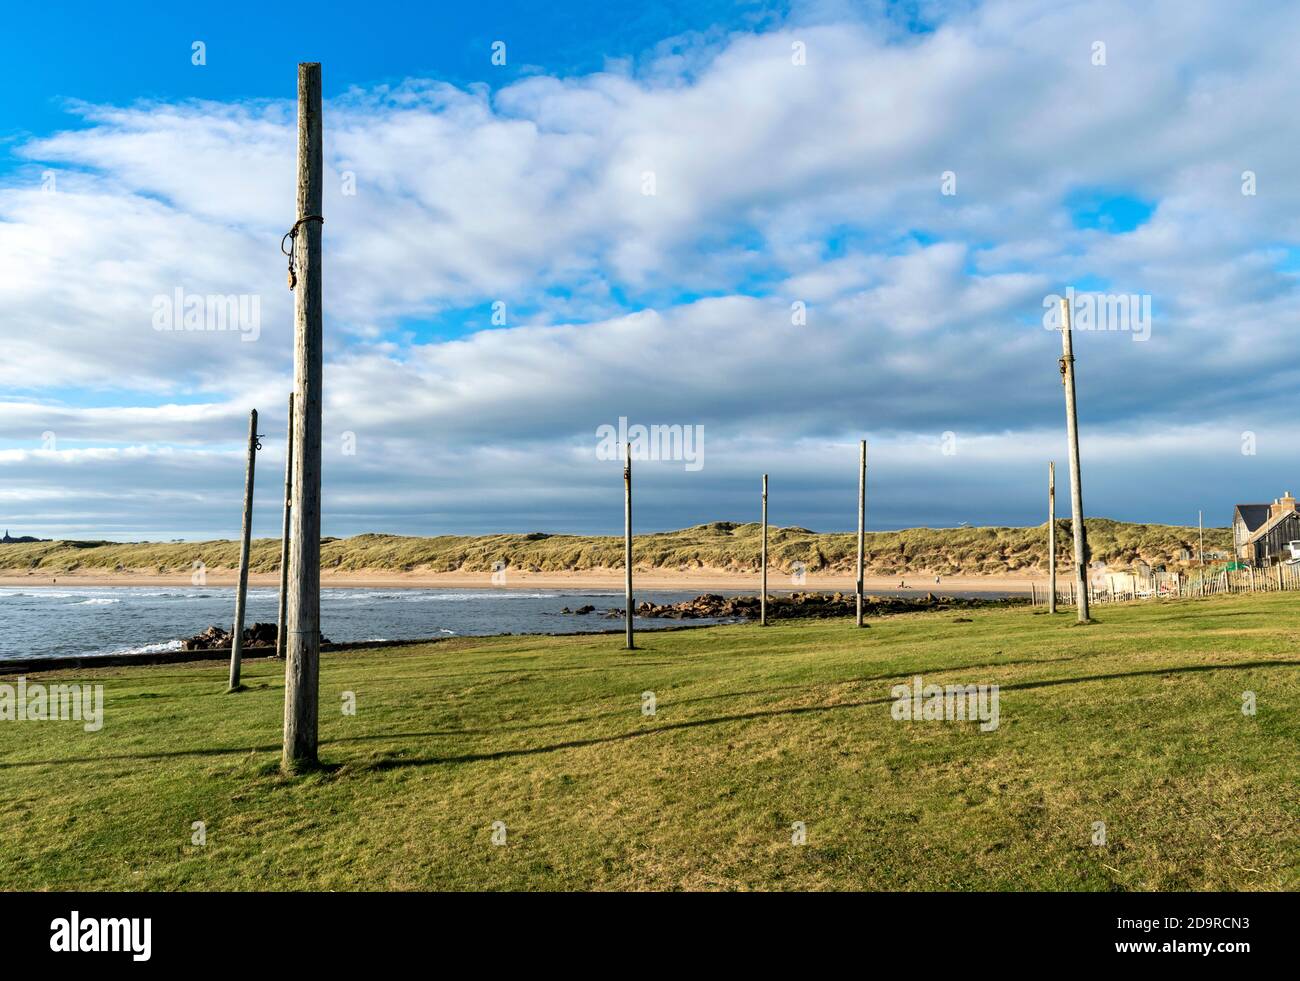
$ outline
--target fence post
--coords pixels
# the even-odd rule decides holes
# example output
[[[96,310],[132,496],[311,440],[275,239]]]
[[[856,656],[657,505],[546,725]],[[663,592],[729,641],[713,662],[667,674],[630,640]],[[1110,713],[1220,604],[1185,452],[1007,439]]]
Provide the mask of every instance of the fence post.
[[[233,692],[239,690],[242,658],[242,644],[251,542],[251,529],[256,453],[259,446],[257,430],[258,413],[254,408],[250,413],[246,469],[246,480],[243,509],[241,541],[234,622],[233,627],[228,689]]]
[[[860,456],[856,569],[856,627],[862,627],[864,622],[864,547],[865,523],[865,487],[867,444],[864,438],[860,443]]]
[[[1056,591],[1057,579],[1056,556],[1055,515],[1055,488],[1054,461],[1049,461],[1049,508],[1048,521],[1049,553],[1049,576],[1048,613],[1054,615],[1056,611]]]
[[[288,570],[290,545],[293,467],[294,396],[291,392],[288,397],[288,432],[286,442],[286,456],[282,535],[280,563],[280,584],[277,621],[277,641],[276,654],[277,658],[283,659],[285,642],[285,623],[288,583]]]
[[[1074,577],[1078,583],[1077,620],[1081,623],[1089,622],[1089,599],[1088,566],[1085,554],[1085,530],[1081,486],[1081,468],[1078,430],[1074,358],[1072,350],[1071,300],[1061,299],[1061,329],[1063,352],[1059,364],[1065,395],[1067,430],[1071,483],[1071,499],[1074,553]]]
[[[760,614],[760,626],[767,626],[767,560],[768,518],[768,475],[764,474],[762,478],[762,530],[761,563],[762,568],[761,579]]]
[[[632,524],[631,442],[626,442],[624,478],[625,491],[625,650],[635,650],[634,635],[633,555]]]

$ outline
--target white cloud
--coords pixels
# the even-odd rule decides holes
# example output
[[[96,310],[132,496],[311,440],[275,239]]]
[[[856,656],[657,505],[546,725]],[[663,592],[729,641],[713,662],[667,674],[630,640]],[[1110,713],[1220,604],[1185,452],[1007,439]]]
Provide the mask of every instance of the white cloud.
[[[1157,513],[1170,498],[1151,483],[1116,491],[1129,448],[1207,423],[1268,430],[1286,418],[1294,371],[1260,352],[1286,350],[1296,289],[1287,248],[1300,234],[1300,192],[1288,180],[1298,88],[1290,63],[1298,28],[1284,12],[1165,2],[1144,6],[986,3],[918,37],[831,6],[804,9],[779,31],[696,37],[593,76],[526,78],[495,93],[420,79],[353,91],[327,105],[326,260],[326,438],[356,431],[359,455],[327,466],[326,514],[351,530],[588,522],[591,473],[572,449],[617,416],[705,425],[716,448],[693,491],[651,510],[663,523],[731,516],[733,479],[760,465],[740,447],[764,433],[770,468],[808,462],[805,483],[826,472],[790,447],[866,430],[910,447],[949,429],[983,440],[1008,469],[1061,415],[1056,338],[1037,326],[1044,294],[1093,278],[1155,299],[1151,341],[1098,333],[1077,338],[1086,445],[1097,455],[1091,507],[1129,515]],[[29,522],[55,528],[70,487],[87,495],[78,512],[125,529],[217,527],[238,482],[238,448],[248,407],[262,408],[268,433],[280,433],[291,366],[290,301],[278,240],[291,221],[294,134],[291,104],[267,101],[77,107],[87,125],[25,144],[29,164],[0,187],[0,446],[0,474],[26,488]],[[151,298],[175,290],[259,296],[264,326],[256,344],[229,333],[159,333],[150,326]],[[1157,202],[1149,223],[1126,235],[1074,228],[1063,200],[1075,189],[1102,189]],[[964,520],[1038,504],[991,461]],[[1194,483],[1202,460],[1181,434],[1157,459]],[[27,451],[48,430],[80,457],[61,471]],[[509,326],[444,339],[462,313],[483,328],[494,300],[507,302]],[[1252,486],[1282,479],[1280,461],[1249,472],[1236,457],[1218,469]],[[790,325],[791,301],[808,303],[808,326]],[[1244,169],[1258,173],[1258,197],[1239,193]],[[128,445],[162,448],[121,468]],[[1106,41],[1107,65],[1090,63],[1092,41]],[[936,471],[914,467],[899,478],[925,484]],[[956,172],[958,194],[940,194],[943,171]],[[59,189],[43,194],[38,175],[53,168]],[[806,45],[807,65],[791,64],[791,41]],[[809,525],[829,514],[808,493]],[[342,194],[342,173],[356,174],[357,196]],[[655,195],[642,194],[643,172],[654,171]],[[111,509],[93,489],[115,485]]]

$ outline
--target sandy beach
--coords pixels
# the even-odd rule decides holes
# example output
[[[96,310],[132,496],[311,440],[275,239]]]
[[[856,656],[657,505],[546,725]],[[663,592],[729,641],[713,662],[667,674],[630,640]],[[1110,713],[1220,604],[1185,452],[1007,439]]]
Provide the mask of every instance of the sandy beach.
[[[451,587],[463,589],[492,589],[623,590],[624,572],[620,569],[533,573],[511,569],[505,572],[504,582],[495,582],[489,572],[453,572],[447,573],[374,571],[322,572],[323,588],[414,588]],[[102,586],[195,586],[188,573],[119,572],[85,571],[56,573],[7,571],[0,573],[0,587]],[[899,590],[901,582],[906,590],[1029,593],[1031,582],[1042,585],[1046,577],[943,577],[937,584],[933,575],[865,579],[867,592],[887,593]],[[636,572],[634,586],[638,589],[694,591],[705,592],[725,590],[758,591],[759,575],[706,569],[683,572],[663,570]],[[770,571],[768,592],[809,591],[853,591],[854,581],[851,575],[806,575],[802,584],[794,583],[788,574]],[[211,586],[233,586],[237,580],[234,570],[208,570],[204,584]],[[249,576],[250,586],[278,586],[279,574],[255,573]]]

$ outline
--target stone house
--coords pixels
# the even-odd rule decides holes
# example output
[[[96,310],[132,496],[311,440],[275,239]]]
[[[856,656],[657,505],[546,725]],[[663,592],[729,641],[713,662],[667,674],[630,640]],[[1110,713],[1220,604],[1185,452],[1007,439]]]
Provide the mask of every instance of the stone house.
[[[1292,553],[1287,543],[1300,540],[1300,515],[1297,511],[1297,500],[1288,491],[1270,504],[1240,504],[1235,507],[1232,526],[1234,555],[1237,560],[1256,565],[1266,565],[1289,559]]]

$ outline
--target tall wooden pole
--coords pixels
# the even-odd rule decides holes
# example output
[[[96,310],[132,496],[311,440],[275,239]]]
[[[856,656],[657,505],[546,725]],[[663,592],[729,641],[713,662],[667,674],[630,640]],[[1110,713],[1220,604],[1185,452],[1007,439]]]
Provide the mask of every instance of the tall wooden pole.
[[[280,561],[280,581],[277,620],[277,643],[276,654],[277,658],[284,658],[286,608],[287,598],[292,499],[293,457],[294,413],[294,396],[291,392],[288,397],[288,415],[286,445],[284,498],[283,510],[282,541]]]
[[[633,620],[634,620],[632,520],[631,444],[630,440],[626,445],[624,476],[625,492],[625,596],[626,650],[635,650]]]
[[[321,429],[323,357],[321,269],[322,207],[323,185],[321,67],[317,62],[298,64],[298,140],[294,306],[295,328],[295,401],[290,566],[286,627],[285,666],[285,698],[282,767],[290,771],[315,766],[318,748],[319,674]]]
[[[1055,486],[1054,461],[1049,461],[1049,514],[1048,527],[1049,549],[1049,579],[1048,614],[1055,614],[1057,602],[1056,540],[1055,529]]]
[[[229,674],[229,691],[239,690],[242,658],[242,637],[244,626],[249,560],[256,453],[258,446],[257,421],[258,417],[257,409],[250,411],[240,555]]]
[[[1081,483],[1075,378],[1070,303],[1069,298],[1061,298],[1061,304],[1063,353],[1060,363],[1065,394],[1071,485],[1071,498],[1074,550],[1075,581],[1078,587],[1077,613],[1080,624],[1089,622],[1089,602],[1085,553],[1085,535]]]
[[[1205,596],[1205,571],[1204,558],[1203,535],[1203,518],[1202,511],[1198,509],[1198,537],[1199,541],[1198,550],[1198,557],[1200,588],[1200,595]]]
[[[762,480],[762,529],[761,562],[760,626],[767,626],[767,570],[768,562],[767,555],[768,523],[768,475],[764,474]]]
[[[860,456],[858,502],[857,550],[856,561],[856,625],[862,628],[864,621],[864,567],[865,487],[867,444],[865,439],[860,441]]]

